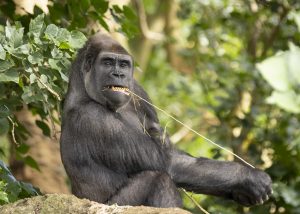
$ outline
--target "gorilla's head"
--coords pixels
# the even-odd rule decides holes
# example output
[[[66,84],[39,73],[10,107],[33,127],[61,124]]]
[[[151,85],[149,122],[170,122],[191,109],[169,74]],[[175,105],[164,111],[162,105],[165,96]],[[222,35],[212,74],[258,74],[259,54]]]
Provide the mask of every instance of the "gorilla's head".
[[[82,68],[85,89],[89,97],[100,104],[108,106],[111,110],[115,111],[130,101],[130,95],[129,91],[133,90],[133,83],[134,85],[133,74],[134,66],[132,57],[128,53],[119,43],[103,33],[99,33],[90,38],[87,44]]]

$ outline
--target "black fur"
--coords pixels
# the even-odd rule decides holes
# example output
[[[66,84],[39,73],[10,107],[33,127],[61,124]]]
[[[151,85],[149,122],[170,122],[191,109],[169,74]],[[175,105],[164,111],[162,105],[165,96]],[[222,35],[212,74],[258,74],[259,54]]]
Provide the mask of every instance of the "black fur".
[[[80,198],[86,198],[103,203],[125,205],[144,205],[162,207],[180,207],[182,204],[177,187],[182,187],[195,192],[225,197],[247,206],[258,204],[266,201],[271,193],[271,179],[266,173],[235,162],[224,162],[201,158],[195,158],[172,147],[168,138],[164,136],[155,111],[151,106],[142,101],[122,93],[104,89],[109,85],[120,85],[128,88],[132,91],[150,102],[146,92],[137,83],[133,78],[133,62],[130,55],[116,41],[105,35],[98,33],[90,39],[80,51],[72,66],[69,87],[64,106],[61,142],[61,153],[64,166],[70,179],[73,193]],[[112,57],[105,63],[106,56]],[[127,64],[121,64],[125,60]]]

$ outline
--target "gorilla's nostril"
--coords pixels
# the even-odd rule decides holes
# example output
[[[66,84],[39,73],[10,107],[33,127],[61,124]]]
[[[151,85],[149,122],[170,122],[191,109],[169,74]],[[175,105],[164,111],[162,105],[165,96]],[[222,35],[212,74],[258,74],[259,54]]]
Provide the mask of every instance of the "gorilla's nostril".
[[[119,78],[123,78],[126,76],[122,73],[114,72],[116,73],[112,73],[113,76]]]

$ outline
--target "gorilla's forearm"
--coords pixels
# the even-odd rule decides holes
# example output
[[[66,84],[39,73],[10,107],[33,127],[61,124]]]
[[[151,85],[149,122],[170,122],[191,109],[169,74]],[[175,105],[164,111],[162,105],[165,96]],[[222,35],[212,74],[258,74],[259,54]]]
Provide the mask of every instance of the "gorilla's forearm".
[[[171,177],[178,187],[182,187],[190,191],[224,197],[227,198],[232,199],[246,206],[249,206],[262,203],[269,198],[272,191],[271,186],[271,179],[266,173],[258,169],[251,168],[235,162],[218,161],[204,158],[194,158],[180,151],[172,150],[171,155],[171,161],[169,171]]]
[[[233,162],[229,162],[217,161],[209,159],[203,158],[195,158],[188,155],[184,153],[179,151],[173,150],[171,154],[171,163],[170,167],[169,172],[173,180],[177,185],[178,187],[182,187],[190,191],[193,191],[197,193],[201,193],[214,195],[219,196],[229,197],[230,193],[230,188],[234,182],[235,174],[237,174],[240,169],[241,165],[237,163]]]

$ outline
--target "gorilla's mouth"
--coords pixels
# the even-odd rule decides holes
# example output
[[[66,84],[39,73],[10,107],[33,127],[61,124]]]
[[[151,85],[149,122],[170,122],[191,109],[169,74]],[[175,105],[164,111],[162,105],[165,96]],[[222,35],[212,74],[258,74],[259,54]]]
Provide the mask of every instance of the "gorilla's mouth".
[[[116,92],[120,92],[124,94],[129,95],[130,93],[129,94],[129,89],[127,87],[116,85],[109,85],[111,86],[107,86],[103,89],[106,90],[110,90]]]

